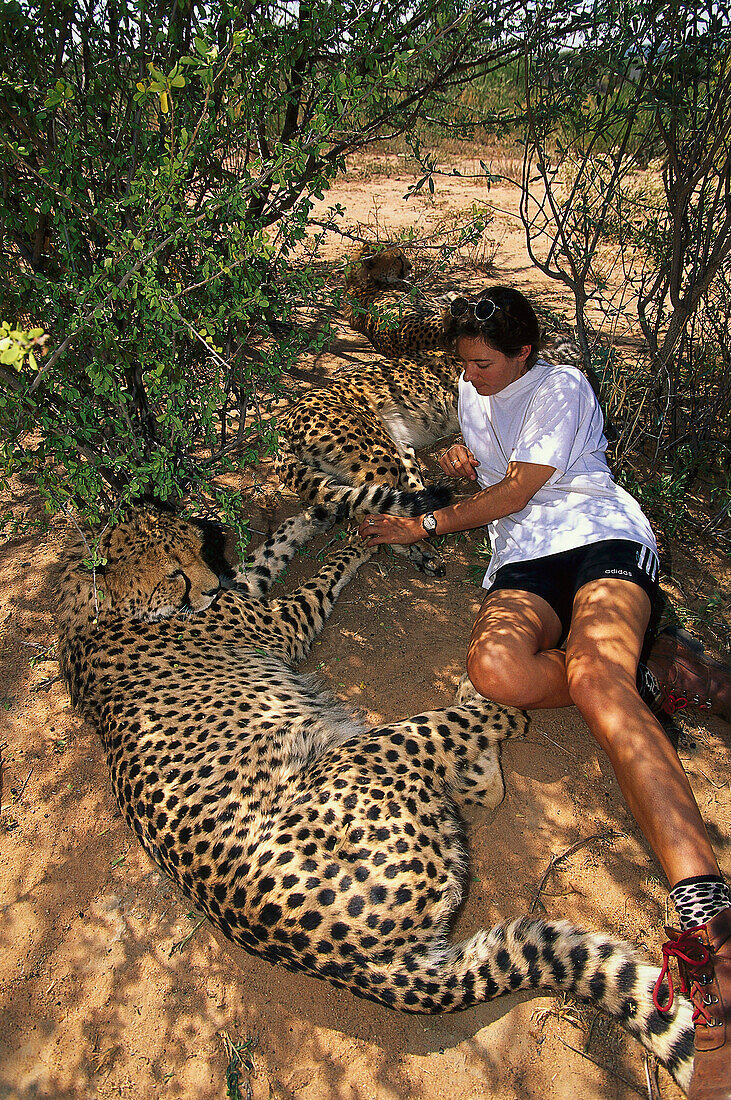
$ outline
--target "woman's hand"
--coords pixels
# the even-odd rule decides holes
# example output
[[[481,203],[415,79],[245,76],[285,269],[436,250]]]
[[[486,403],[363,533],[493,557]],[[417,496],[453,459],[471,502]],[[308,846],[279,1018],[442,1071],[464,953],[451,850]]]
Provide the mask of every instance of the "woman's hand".
[[[426,537],[420,518],[401,517],[387,514],[367,516],[362,522],[359,528],[360,536],[367,547],[372,547],[382,544],[391,544],[410,545]]]
[[[455,444],[438,457],[438,461],[444,473],[451,477],[464,477],[470,480],[476,480],[476,467],[480,464],[473,453],[463,444]]]

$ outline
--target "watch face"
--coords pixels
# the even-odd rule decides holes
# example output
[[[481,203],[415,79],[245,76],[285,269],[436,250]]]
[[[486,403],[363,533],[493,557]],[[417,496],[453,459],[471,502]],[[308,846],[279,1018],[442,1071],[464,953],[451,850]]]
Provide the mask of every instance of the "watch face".
[[[432,533],[436,531],[437,525],[437,521],[432,513],[427,513],[422,520],[422,525],[427,533]]]

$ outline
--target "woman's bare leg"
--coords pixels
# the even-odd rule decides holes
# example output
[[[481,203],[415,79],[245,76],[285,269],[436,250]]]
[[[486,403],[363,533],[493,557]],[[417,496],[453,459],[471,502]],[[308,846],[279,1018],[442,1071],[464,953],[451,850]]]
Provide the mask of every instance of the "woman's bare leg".
[[[595,738],[607,753],[630,809],[673,886],[679,880],[698,875],[719,875],[719,870],[685,772],[661,726],[640,698],[636,688],[636,671],[650,612],[650,601],[641,587],[624,580],[600,580],[584,585],[576,595],[566,653],[554,648],[560,636],[560,623],[553,609],[540,596],[506,589],[486,596],[474,626],[468,652],[467,667],[472,684],[485,696],[499,703],[529,709],[558,707],[576,704]]]
[[[566,669],[570,696],[584,717],[589,729],[608,755],[629,808],[664,869],[671,886],[683,878],[700,875],[719,875],[719,868],[685,772],[674,749],[656,718],[641,700],[636,689],[636,671],[650,612],[650,600],[641,588],[625,580],[597,580],[584,585],[576,595],[566,651]]]
[[[471,682],[480,693],[497,702],[524,709],[536,709],[567,706],[571,704],[566,675],[564,653],[556,648],[561,632],[561,624],[555,612],[547,602],[535,594],[516,590],[499,590],[486,596],[473,628],[467,656],[467,669]]]

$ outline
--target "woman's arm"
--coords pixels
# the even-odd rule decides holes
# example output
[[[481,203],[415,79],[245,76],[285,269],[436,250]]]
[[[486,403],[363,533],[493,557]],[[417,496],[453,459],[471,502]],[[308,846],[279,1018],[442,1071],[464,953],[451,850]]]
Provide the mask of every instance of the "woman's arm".
[[[473,529],[522,510],[555,471],[554,467],[523,462],[509,462],[505,477],[499,482],[465,499],[434,512],[437,523],[436,534],[444,534]],[[368,547],[383,544],[410,544],[426,537],[421,518],[400,517],[389,515],[366,516],[358,531]]]

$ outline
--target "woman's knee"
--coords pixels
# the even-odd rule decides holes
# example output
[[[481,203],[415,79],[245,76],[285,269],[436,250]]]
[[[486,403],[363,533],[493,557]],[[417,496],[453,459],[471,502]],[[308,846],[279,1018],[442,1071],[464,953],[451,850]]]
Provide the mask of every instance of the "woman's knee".
[[[479,645],[474,644],[470,646],[467,657],[467,673],[474,687],[484,696],[496,702],[512,706],[523,706],[525,663],[517,662],[514,654],[507,648],[499,644],[492,643],[483,639]]]
[[[611,665],[601,658],[583,657],[567,661],[567,676],[569,695],[572,701],[582,714],[592,730],[599,730],[612,725],[611,716],[615,710],[622,710],[634,701],[636,690],[634,680],[623,668]]]

